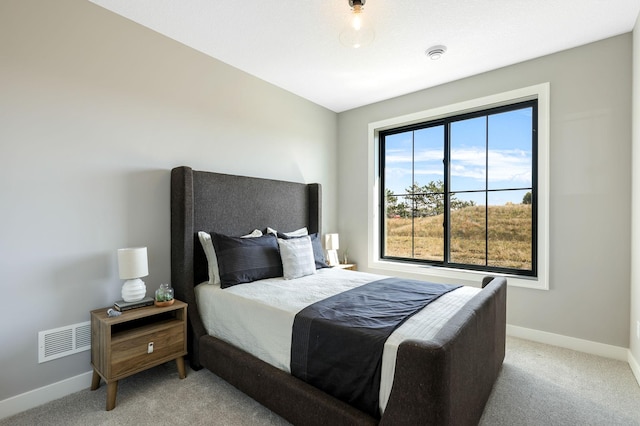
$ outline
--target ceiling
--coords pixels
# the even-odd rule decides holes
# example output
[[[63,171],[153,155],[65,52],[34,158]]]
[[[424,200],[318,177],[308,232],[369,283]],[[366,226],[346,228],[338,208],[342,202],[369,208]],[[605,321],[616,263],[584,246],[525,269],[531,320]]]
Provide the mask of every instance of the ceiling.
[[[347,0],[312,0],[302,1],[264,0],[258,1],[224,0],[90,0],[90,1],[248,73],[336,112],[340,112],[599,40],[632,31],[640,9],[640,0],[367,0],[362,18],[375,30],[375,39],[367,46],[355,49],[340,44],[339,34],[346,25],[350,11]],[[430,60],[424,52],[433,45],[445,45],[447,50],[440,60]]]

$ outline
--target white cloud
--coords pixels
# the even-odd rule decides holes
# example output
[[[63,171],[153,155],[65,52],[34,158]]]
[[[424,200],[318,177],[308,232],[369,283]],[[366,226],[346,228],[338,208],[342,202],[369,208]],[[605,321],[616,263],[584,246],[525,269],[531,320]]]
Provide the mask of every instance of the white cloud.
[[[532,162],[530,153],[519,149],[489,150],[489,181],[495,184],[501,182],[506,185],[527,187],[531,186],[532,178],[531,170]],[[411,175],[412,171],[410,165],[413,159],[416,163],[421,163],[415,170],[416,175],[434,175],[438,176],[443,174],[442,162],[443,154],[441,150],[423,150],[416,153],[414,158],[399,151],[397,154],[388,152],[385,160],[387,176],[401,177]],[[471,147],[470,148],[456,149],[452,154],[452,163],[450,172],[453,177],[473,179],[483,181],[485,180],[485,150]],[[408,166],[402,167],[403,163]]]

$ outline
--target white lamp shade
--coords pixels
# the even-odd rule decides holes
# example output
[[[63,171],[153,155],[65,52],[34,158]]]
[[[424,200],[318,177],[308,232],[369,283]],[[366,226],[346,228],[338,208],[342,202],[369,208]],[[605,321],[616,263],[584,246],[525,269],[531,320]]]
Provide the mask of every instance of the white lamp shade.
[[[325,237],[325,249],[328,250],[338,250],[339,248],[339,234],[335,233],[331,234],[326,234]]]
[[[147,247],[138,247],[136,248],[125,248],[117,250],[119,271],[119,278],[127,280],[143,277],[148,275],[148,270]]]

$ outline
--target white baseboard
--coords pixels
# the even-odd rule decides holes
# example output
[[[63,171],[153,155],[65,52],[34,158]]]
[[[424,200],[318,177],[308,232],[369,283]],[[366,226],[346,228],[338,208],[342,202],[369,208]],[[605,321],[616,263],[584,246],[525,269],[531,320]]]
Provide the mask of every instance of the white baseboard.
[[[537,342],[573,350],[622,361],[628,362],[634,376],[640,387],[640,365],[633,355],[630,349],[585,340],[552,333],[510,325],[507,324],[506,328],[507,335]]]
[[[573,350],[627,362],[629,358],[630,349],[601,343],[570,337],[542,331],[515,326],[511,325],[507,325],[507,335],[537,342],[551,345]]]
[[[640,365],[629,349],[590,341],[526,328],[511,325],[507,325],[507,334],[511,336],[578,351],[628,362],[640,386]],[[92,370],[73,377],[0,401],[0,420],[48,402],[85,389],[90,386],[92,375]]]
[[[37,389],[35,389],[0,401],[0,419],[3,419],[54,400],[90,387],[92,376],[92,371],[90,371]]]

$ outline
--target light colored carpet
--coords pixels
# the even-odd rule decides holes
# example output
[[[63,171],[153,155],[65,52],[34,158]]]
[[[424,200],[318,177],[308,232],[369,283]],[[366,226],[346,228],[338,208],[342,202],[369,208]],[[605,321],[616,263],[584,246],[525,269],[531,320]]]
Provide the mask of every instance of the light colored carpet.
[[[516,426],[580,425],[609,426],[617,425],[624,426],[640,425],[640,387],[627,363],[556,347],[508,337],[506,355],[502,370],[487,404],[480,425],[485,426],[503,425]]]
[[[503,425],[516,426],[557,425],[640,426],[640,388],[626,363],[514,338],[508,338],[506,360],[480,423],[483,426]],[[105,412],[106,388],[104,384],[96,391],[84,390],[0,421],[0,426],[17,425],[149,425],[153,424],[190,425],[287,425],[288,423],[208,371],[187,371],[187,378],[179,381],[175,363],[171,362],[123,380],[119,384],[116,409]]]

